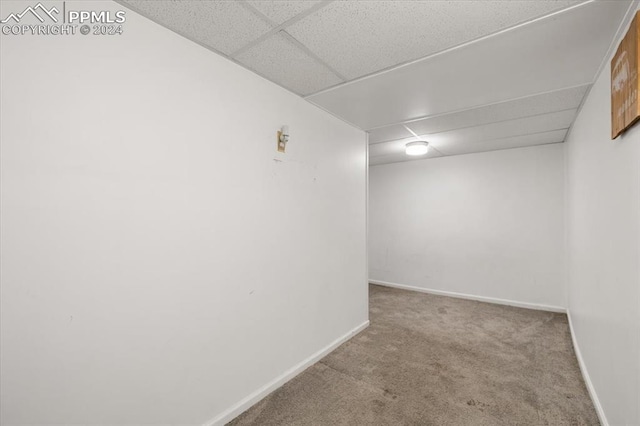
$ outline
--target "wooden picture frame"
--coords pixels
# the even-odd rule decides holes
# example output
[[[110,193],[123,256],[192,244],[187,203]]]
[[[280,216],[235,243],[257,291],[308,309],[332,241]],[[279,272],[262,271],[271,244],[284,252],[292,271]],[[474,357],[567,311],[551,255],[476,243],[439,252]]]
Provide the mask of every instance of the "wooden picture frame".
[[[637,12],[630,25],[629,29],[620,43],[616,52],[611,61],[611,123],[612,139],[616,138],[640,119],[640,104],[638,100],[638,92],[639,84],[638,73],[639,67],[638,61],[640,57],[637,50],[640,46],[639,18],[640,12]]]

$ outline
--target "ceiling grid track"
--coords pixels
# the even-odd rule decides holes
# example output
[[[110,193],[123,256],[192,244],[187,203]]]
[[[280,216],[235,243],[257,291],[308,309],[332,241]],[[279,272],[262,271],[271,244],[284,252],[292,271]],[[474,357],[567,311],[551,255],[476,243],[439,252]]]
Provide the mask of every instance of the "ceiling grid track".
[[[573,89],[583,88],[588,89],[592,84],[592,82],[542,92],[504,100],[479,105],[441,113],[417,117],[397,122],[374,127],[368,129],[366,130],[373,131],[399,125],[408,125],[415,122],[437,118],[439,118],[470,111],[479,110],[487,107],[496,106],[516,101],[520,101],[536,97]]]
[[[543,16],[537,17],[480,37],[456,45],[433,53],[379,70],[369,74],[358,77],[337,85],[326,88],[314,93],[303,96],[308,98],[334,90],[341,88],[341,87],[379,76],[386,73],[393,72],[412,65],[416,63],[432,59],[437,57],[491,38],[517,29],[557,15],[563,13],[570,11],[574,9],[596,1],[597,0],[587,0],[576,5],[558,10]]]
[[[334,0],[323,1],[317,4],[306,11],[297,15],[281,24],[278,25],[253,6],[246,0],[240,0],[238,3],[261,19],[273,28],[270,31],[233,52],[229,56],[234,58],[251,48],[259,44],[265,40],[275,35],[284,30],[288,27],[312,14],[331,3]]]
[[[301,43],[291,35],[285,30],[282,30],[281,33],[287,39],[305,53],[312,58],[319,64],[330,70],[333,73],[339,78],[345,81],[348,79],[320,58],[313,52]]]
[[[306,2],[266,0],[153,2],[141,0],[115,0],[127,7],[309,101],[320,109],[353,126],[368,132],[372,164],[405,161],[405,144],[418,139],[427,140],[432,151],[422,159],[563,142],[596,75],[607,65],[604,59],[616,42],[616,36],[640,0],[539,0],[531,3],[493,0],[480,2],[384,1],[310,1]]]
[[[518,120],[542,116],[555,113],[577,110],[577,108],[565,108],[557,110],[551,110],[535,114],[520,117],[494,121],[477,125],[461,126],[454,129],[450,129],[428,133],[420,134],[415,132],[405,124],[399,124],[401,125],[416,138],[426,138],[443,133],[460,130],[469,129],[508,122]],[[374,145],[387,143],[398,139],[390,139],[371,143],[369,145]]]

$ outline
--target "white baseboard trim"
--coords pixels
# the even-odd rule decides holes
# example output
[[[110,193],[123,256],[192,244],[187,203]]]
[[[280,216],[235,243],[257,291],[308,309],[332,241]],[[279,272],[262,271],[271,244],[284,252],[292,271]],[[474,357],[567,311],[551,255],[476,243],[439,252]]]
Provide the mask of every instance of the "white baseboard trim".
[[[373,284],[401,289],[451,297],[479,301],[484,302],[511,306],[529,309],[563,313],[567,312],[566,308],[551,305],[547,305],[524,302],[481,296],[431,289],[400,284],[375,280],[369,280],[370,283]]]
[[[574,330],[570,310],[567,310],[567,315],[569,324],[570,332],[574,350],[583,378],[599,419],[601,426],[610,426],[596,392],[595,388],[591,380],[585,363],[580,350]]]
[[[260,401],[272,392],[286,383],[328,354],[345,342],[369,326],[370,322],[367,320],[347,333],[293,367],[262,387],[212,419],[204,423],[203,426],[221,426],[230,421]]]

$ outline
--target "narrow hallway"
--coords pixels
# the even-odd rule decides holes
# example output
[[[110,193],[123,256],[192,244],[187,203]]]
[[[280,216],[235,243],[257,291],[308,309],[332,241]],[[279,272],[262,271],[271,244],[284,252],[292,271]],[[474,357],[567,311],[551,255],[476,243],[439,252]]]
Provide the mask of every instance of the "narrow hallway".
[[[598,419],[580,373],[573,349],[566,315],[458,299],[370,285],[370,327],[253,407],[230,424],[235,425],[269,425],[368,424],[373,425],[446,424],[467,425],[549,424],[597,425]]]

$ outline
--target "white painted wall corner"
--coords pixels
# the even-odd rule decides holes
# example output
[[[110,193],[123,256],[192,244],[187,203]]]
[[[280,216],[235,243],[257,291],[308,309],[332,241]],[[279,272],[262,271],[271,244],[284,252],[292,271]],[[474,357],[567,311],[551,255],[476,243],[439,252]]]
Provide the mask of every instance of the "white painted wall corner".
[[[558,306],[530,303],[483,296],[432,289],[413,286],[369,279],[369,283],[373,284],[407,290],[437,295],[484,302],[530,309],[562,313],[566,313],[567,312],[566,308]]]
[[[204,423],[203,426],[221,426],[232,420],[239,415],[251,407],[259,402],[271,393],[295,377],[327,355],[341,345],[346,342],[369,326],[371,321],[367,320],[309,357],[285,372],[276,378],[237,403],[211,420]]]
[[[588,391],[598,416],[601,426],[610,426],[598,397],[594,386],[591,380],[585,363],[582,356],[575,334],[570,310],[567,310],[567,314],[570,330],[571,337],[575,354],[578,361],[579,367]]]

